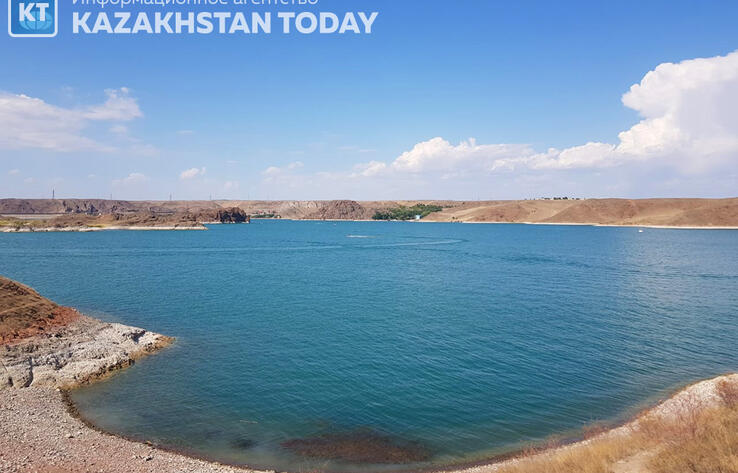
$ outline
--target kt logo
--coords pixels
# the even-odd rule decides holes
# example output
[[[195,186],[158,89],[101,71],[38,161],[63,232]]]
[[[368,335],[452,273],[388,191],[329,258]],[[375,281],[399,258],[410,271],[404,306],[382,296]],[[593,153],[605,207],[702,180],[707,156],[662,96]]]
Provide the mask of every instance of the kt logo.
[[[58,0],[42,0],[38,1],[18,0],[8,0],[8,31],[11,37],[53,37],[57,35],[58,29]]]

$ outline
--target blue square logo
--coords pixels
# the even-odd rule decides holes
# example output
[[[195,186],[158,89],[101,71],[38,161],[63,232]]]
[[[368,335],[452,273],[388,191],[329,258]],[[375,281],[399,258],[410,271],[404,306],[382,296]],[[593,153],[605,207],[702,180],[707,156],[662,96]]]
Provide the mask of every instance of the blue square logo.
[[[58,0],[40,0],[36,1],[28,0],[8,0],[8,31],[11,37],[53,37],[57,35],[58,29]]]

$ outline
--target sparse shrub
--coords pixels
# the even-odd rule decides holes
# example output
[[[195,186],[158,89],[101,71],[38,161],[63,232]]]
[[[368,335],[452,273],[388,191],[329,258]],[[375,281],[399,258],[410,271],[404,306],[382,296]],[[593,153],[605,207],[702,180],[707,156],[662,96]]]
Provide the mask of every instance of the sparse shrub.
[[[720,381],[717,385],[717,391],[718,395],[726,406],[729,408],[734,409],[738,408],[738,383],[732,383],[724,379]]]
[[[698,417],[695,435],[672,440],[668,445],[658,450],[649,463],[649,472],[654,473],[738,473],[738,410],[734,407],[719,407],[702,411]]]

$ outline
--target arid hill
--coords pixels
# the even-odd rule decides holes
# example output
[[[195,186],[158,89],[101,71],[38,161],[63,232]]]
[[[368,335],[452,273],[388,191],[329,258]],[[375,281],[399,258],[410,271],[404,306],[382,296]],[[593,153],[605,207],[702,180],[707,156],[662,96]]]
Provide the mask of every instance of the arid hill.
[[[80,199],[42,199],[36,200],[0,199],[0,215],[42,216],[51,214],[76,215],[120,215],[118,221],[132,220],[187,221],[192,218],[195,222],[217,221],[219,211],[237,209],[249,216],[273,216],[288,219],[368,220],[377,212],[400,207],[410,207],[417,204],[438,205],[444,210],[427,216],[424,221],[526,223],[565,223],[615,225],[701,227],[738,227],[738,198],[722,199],[613,199],[490,201],[469,202],[449,201],[366,201],[360,202],[348,200],[332,201],[115,201]]]
[[[359,203],[354,201],[343,200],[330,202],[320,206],[314,213],[308,215],[306,218],[310,219],[327,220],[362,220],[371,219],[372,215],[370,210],[366,208]]]
[[[738,198],[730,199],[648,199],[638,200],[616,199],[559,200],[477,202],[467,203],[430,215],[426,220],[438,221],[488,222],[551,223],[567,223],[608,225],[714,227],[738,227]]]
[[[4,215],[13,214],[27,215],[40,214],[88,214],[92,215],[103,214],[146,212],[159,213],[186,212],[194,212],[208,209],[221,208],[222,206],[210,201],[135,201],[92,199],[0,199],[0,214]]]
[[[78,312],[73,309],[60,306],[41,296],[34,290],[24,285],[0,276],[0,345],[32,336],[44,332],[50,328],[65,325],[79,317]]]
[[[48,205],[45,201],[35,207],[27,201],[20,205],[13,201],[8,207],[12,209],[22,209],[26,213],[18,214],[9,212],[0,217],[0,230],[15,231],[31,231],[65,229],[155,228],[170,229],[205,229],[202,223],[250,223],[250,216],[238,207],[186,210],[184,205],[182,209],[168,210],[150,210],[152,206],[141,206],[137,211],[134,206],[127,203],[105,204],[98,207],[95,202],[78,201],[63,207],[70,211],[63,213],[45,213],[49,209],[54,210],[53,205]],[[99,208],[117,209],[109,212],[100,212]],[[128,210],[120,211],[121,207]]]

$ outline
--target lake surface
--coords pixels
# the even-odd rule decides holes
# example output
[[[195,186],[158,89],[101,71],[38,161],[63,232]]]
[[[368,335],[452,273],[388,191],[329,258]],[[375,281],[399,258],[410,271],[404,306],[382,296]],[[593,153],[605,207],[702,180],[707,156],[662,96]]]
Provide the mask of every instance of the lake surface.
[[[30,285],[52,299],[96,317],[142,327],[178,338],[176,345],[103,383],[73,393],[83,415],[104,429],[230,463],[297,471],[316,469],[347,471],[418,468],[478,460],[557,434],[570,434],[596,420],[616,421],[684,384],[738,369],[738,231],[669,230],[596,227],[411,223],[258,221],[251,225],[211,227],[208,232],[123,232],[31,234],[0,234],[0,273]],[[385,452],[396,445],[400,455],[387,459],[345,461],[309,456],[354,447],[359,450],[363,441]]]

